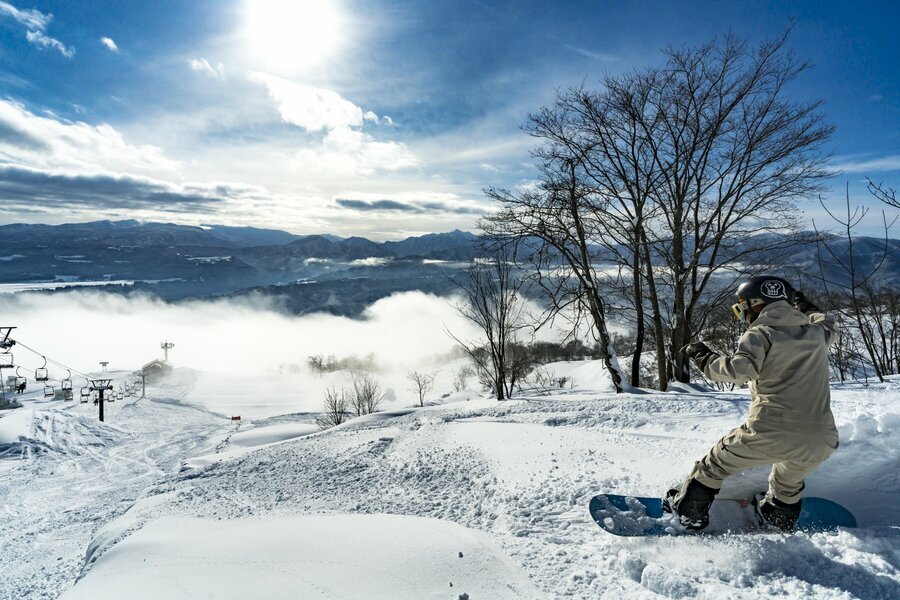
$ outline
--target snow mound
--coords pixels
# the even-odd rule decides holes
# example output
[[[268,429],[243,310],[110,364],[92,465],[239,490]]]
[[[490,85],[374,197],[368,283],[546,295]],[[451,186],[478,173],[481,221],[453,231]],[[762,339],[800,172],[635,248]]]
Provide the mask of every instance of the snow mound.
[[[237,432],[229,438],[229,446],[244,448],[253,448],[310,434],[320,431],[316,425],[307,423],[282,423],[273,425],[255,428],[245,431]]]
[[[127,434],[114,427],[98,422],[95,417],[89,417],[71,413],[63,410],[45,410],[23,409],[10,412],[0,419],[0,458],[13,458],[27,455],[51,452],[75,456],[79,456],[95,453],[98,449],[107,447],[119,440]]]
[[[235,432],[226,436],[216,453],[193,457],[184,461],[184,468],[198,468],[222,461],[236,458],[258,449],[320,432],[318,425],[301,422],[289,422],[269,425],[255,426],[247,430]]]
[[[546,364],[542,367],[556,378],[567,378],[567,386],[579,389],[588,389],[596,393],[615,392],[615,386],[602,360],[584,360],[582,361],[565,361]]]
[[[283,516],[225,521],[189,518],[162,518],[151,522],[101,556],[88,574],[61,598],[67,600],[105,598],[157,599],[198,598],[412,598],[461,598],[522,599],[543,597],[520,568],[511,561],[487,535],[449,522],[426,518],[392,515],[348,515]]]

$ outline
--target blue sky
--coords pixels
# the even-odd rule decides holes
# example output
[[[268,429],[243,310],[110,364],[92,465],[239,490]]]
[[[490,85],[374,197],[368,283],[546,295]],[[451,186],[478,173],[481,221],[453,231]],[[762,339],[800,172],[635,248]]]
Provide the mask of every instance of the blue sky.
[[[825,114],[838,128],[830,147],[838,173],[825,200],[836,202],[849,182],[854,200],[865,201],[864,176],[898,187],[900,183],[900,82],[897,2],[540,2],[331,0],[282,2],[276,0],[196,1],[74,1],[0,0],[0,221],[57,223],[105,218],[137,218],[189,223],[243,224],[286,229],[298,233],[332,233],[385,239],[472,226],[487,207],[482,188],[526,184],[535,176],[528,151],[533,141],[519,130],[528,113],[553,100],[554,89],[597,80],[604,75],[661,63],[663,46],[697,45],[729,31],[754,43],[774,36],[793,23],[789,47],[814,65],[788,92],[799,101],[825,99]],[[810,201],[809,216],[819,214]]]

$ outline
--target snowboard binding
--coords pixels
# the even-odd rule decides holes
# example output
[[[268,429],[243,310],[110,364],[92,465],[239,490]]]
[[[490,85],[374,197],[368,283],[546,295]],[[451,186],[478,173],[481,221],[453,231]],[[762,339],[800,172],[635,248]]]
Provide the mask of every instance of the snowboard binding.
[[[670,489],[663,500],[663,511],[678,517],[679,522],[686,530],[699,531],[705,529],[709,524],[709,510],[719,490],[704,485],[695,479],[691,479],[688,483],[684,493],[680,499],[677,498],[680,492],[676,489]]]
[[[760,525],[779,529],[784,532],[790,532],[794,529],[801,512],[802,500],[794,504],[788,504],[781,501],[776,498],[767,498],[765,493],[759,493],[754,496],[752,501],[756,514],[760,521]]]

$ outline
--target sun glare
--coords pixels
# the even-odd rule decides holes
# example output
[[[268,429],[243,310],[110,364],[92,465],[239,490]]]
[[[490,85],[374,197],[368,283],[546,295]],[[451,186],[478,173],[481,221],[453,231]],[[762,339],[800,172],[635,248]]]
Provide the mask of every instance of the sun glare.
[[[300,69],[317,65],[337,50],[342,39],[344,25],[340,7],[335,0],[248,0],[246,4],[246,36],[253,55],[267,67],[279,69]]]

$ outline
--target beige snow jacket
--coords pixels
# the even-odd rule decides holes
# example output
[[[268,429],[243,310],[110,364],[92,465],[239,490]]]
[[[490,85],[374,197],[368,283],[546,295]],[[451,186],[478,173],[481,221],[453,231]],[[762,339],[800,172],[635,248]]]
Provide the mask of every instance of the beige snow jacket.
[[[749,381],[752,400],[747,423],[753,429],[761,431],[780,431],[824,435],[836,443],[837,436],[830,404],[829,370],[827,349],[837,336],[838,328],[833,320],[821,312],[815,312],[807,316],[784,301],[779,301],[765,307],[741,338],[733,356],[719,356],[709,361],[704,370],[705,375],[712,380],[732,382],[741,385]]]

